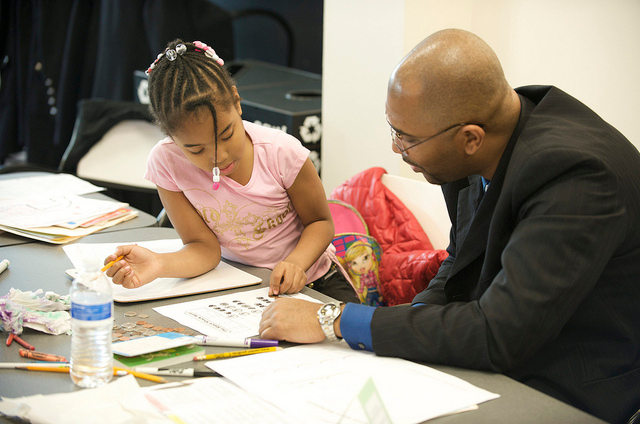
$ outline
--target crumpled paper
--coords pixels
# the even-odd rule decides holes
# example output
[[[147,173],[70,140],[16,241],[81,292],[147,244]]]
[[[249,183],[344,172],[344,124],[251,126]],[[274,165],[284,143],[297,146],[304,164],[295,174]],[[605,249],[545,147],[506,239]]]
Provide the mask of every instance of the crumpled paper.
[[[68,311],[70,306],[70,295],[62,295],[49,291],[45,293],[41,288],[35,291],[22,291],[18,289],[11,288],[8,294],[0,297],[0,316],[3,330],[18,335],[22,333],[24,327],[30,328],[50,334],[57,335],[65,333],[70,334],[71,324],[71,317]]]

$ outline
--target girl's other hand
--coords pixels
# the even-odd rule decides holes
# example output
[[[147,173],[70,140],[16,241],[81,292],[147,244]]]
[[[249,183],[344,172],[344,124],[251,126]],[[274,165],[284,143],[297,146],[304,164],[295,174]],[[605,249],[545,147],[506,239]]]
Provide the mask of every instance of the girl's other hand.
[[[121,256],[124,258],[116,262],[106,270],[106,275],[112,278],[113,283],[120,285],[126,288],[137,288],[152,281],[158,277],[160,266],[157,254],[145,248],[135,245],[118,246],[115,253],[105,258],[104,263],[106,264]]]
[[[282,261],[275,266],[271,274],[269,292],[269,296],[276,296],[280,294],[291,293],[298,293],[307,283],[307,277],[305,271],[299,266],[290,262]]]

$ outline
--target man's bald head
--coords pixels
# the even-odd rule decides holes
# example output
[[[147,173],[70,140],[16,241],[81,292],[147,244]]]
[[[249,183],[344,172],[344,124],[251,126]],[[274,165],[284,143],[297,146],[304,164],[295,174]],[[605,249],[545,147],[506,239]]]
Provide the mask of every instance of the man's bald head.
[[[390,96],[401,96],[417,100],[419,107],[423,108],[424,115],[434,127],[461,122],[479,122],[489,124],[500,117],[496,115],[512,91],[506,80],[498,58],[490,47],[476,35],[466,31],[455,29],[448,29],[434,33],[419,44],[402,60],[391,75],[388,88]]]

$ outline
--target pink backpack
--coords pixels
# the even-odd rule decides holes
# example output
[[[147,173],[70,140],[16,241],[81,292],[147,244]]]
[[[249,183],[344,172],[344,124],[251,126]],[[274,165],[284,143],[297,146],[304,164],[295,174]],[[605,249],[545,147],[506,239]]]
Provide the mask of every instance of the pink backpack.
[[[335,235],[332,242],[336,249],[336,254],[345,275],[353,286],[362,304],[377,306],[384,304],[379,288],[379,278],[378,271],[382,253],[380,246],[376,240],[368,234],[368,227],[359,212],[352,206],[339,200],[329,200],[328,202],[335,228]]]

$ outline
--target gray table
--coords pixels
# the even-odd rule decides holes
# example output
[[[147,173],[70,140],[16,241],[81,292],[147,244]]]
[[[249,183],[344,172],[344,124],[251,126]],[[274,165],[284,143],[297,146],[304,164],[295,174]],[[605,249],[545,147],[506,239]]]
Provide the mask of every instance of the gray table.
[[[478,410],[443,417],[430,421],[434,423],[589,423],[602,423],[602,421],[503,375],[436,365],[434,368],[465,380],[477,386],[502,395],[498,399],[480,404]],[[6,294],[11,287],[27,290],[45,289],[60,293],[68,293],[71,281],[63,272],[72,265],[60,246],[37,243],[0,247],[0,257],[10,258],[12,267],[0,275],[0,295]],[[0,396],[12,397],[73,391],[77,389],[66,374],[28,372],[16,370],[0,370]],[[129,319],[123,313],[130,311],[148,314],[146,320],[161,326],[176,327],[176,322],[153,311],[152,307],[210,297],[217,293],[206,293],[197,295],[162,300],[115,305],[115,321],[119,324]],[[91,235],[77,241],[82,243],[101,242],[136,241],[177,238],[176,230],[165,228],[146,228]],[[26,328],[23,337],[41,351],[68,356],[70,347],[70,337],[66,335],[51,336]],[[27,362],[17,354],[20,346],[15,343],[7,348],[3,342],[0,346],[0,362]],[[270,271],[232,263],[237,267],[262,278],[264,287]],[[306,288],[302,292],[326,301],[328,297]],[[256,289],[258,285],[224,291],[217,294],[226,294],[236,291]],[[207,353],[229,350],[233,348],[206,347]],[[140,385],[149,385],[154,383],[138,379]],[[195,367],[205,369],[203,364],[197,363]],[[4,418],[0,417],[0,422],[11,422]]]
[[[132,219],[104,229],[99,232],[104,233],[131,229],[136,228],[141,228],[153,226],[157,226],[157,222],[156,217],[138,209],[130,207],[138,212],[138,216]],[[46,243],[40,241],[6,232],[0,230],[0,247],[29,243]],[[8,179],[44,175],[48,174],[45,172],[16,172],[14,173],[0,174],[0,179]],[[85,197],[103,200],[115,200],[99,192],[83,195]],[[4,259],[0,257],[0,260]]]

